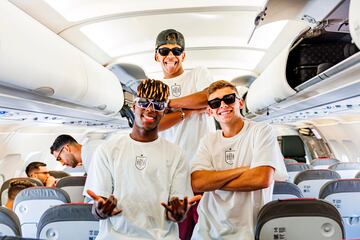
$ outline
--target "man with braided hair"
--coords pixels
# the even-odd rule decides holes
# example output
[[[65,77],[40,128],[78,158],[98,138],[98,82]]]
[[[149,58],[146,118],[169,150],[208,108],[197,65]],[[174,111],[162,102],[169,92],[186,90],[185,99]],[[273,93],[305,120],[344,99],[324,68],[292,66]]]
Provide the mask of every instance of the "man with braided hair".
[[[176,223],[184,219],[190,206],[201,198],[198,196],[192,197],[192,192],[189,175],[189,165],[179,147],[158,136],[159,123],[164,113],[169,93],[169,87],[160,81],[147,79],[139,85],[137,95],[133,109],[135,114],[135,122],[131,133],[113,137],[97,148],[88,176],[92,180],[90,185],[86,185],[88,194],[94,199],[93,215],[100,219],[100,231],[96,239],[178,239],[178,227]]]

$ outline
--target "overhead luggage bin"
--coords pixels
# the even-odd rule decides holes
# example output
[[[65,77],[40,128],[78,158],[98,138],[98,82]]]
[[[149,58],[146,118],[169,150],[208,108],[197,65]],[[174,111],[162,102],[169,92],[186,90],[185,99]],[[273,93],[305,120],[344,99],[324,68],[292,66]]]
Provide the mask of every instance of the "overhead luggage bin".
[[[39,95],[80,105],[91,109],[95,109],[106,115],[119,112],[122,107],[124,100],[122,88],[120,83],[115,75],[109,70],[102,66],[44,26],[7,1],[1,1],[0,6],[2,13],[0,17],[0,85],[35,93]]]
[[[349,1],[344,1],[331,12],[327,18],[319,22],[317,26],[310,29],[304,28],[299,30],[299,35],[280,52],[254,82],[249,89],[246,100],[246,105],[249,110],[249,116],[257,119],[262,120],[321,106],[330,102],[337,102],[348,98],[357,97],[360,90],[360,84],[357,77],[360,73],[360,54],[353,34],[360,34],[357,32],[351,33],[347,25],[347,20],[349,16]],[[357,13],[360,11],[359,6],[351,5],[357,8]],[[350,24],[352,21],[352,15],[350,15]],[[350,13],[354,10],[350,6]]]

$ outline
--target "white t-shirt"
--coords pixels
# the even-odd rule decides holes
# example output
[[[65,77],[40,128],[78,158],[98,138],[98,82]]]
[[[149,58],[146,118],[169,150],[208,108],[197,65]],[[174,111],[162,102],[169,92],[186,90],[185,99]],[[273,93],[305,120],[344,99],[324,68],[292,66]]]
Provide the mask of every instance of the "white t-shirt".
[[[89,171],[91,160],[95,152],[96,148],[100,145],[106,141],[104,140],[91,140],[82,145],[81,152],[82,164],[84,168],[86,173]]]
[[[170,141],[178,145],[183,149],[186,158],[189,162],[194,157],[199,143],[202,137],[209,132],[214,132],[216,129],[214,119],[208,116],[205,114],[192,114],[190,118],[180,122],[174,126],[164,131],[160,132],[160,135]],[[163,79],[163,82],[169,86],[170,90],[170,99],[182,97],[201,91],[210,85],[213,81],[212,77],[209,72],[205,67],[198,67],[190,71],[182,74],[174,78],[168,79]]]
[[[189,171],[189,165],[185,160],[179,147],[162,138],[146,143],[136,141],[130,138],[129,134],[112,137],[109,141],[99,146],[96,151],[88,176],[92,181],[87,182],[87,188],[92,190],[97,194],[101,196],[107,197],[112,193],[118,200],[118,208],[122,209],[122,213],[118,215],[104,220],[100,220],[100,229],[99,234],[96,239],[106,240],[113,239],[178,239],[178,228],[176,223],[166,220],[165,213],[165,209],[160,202],[167,202],[172,197],[176,196],[182,198],[185,196],[192,197],[192,192]]]
[[[235,136],[230,138],[223,137],[222,132],[211,133],[202,139],[197,153],[192,164],[192,172],[199,170],[221,170],[232,169],[236,167],[247,166],[251,168],[262,166],[270,166],[275,169],[274,180],[287,180],[287,174],[282,155],[271,126],[261,123],[256,123],[248,121],[244,121],[243,129]],[[205,192],[199,204],[198,210],[199,220],[194,230],[192,239],[202,239],[206,240],[213,239],[229,239],[254,240],[254,229],[257,215],[261,207],[268,202],[271,201],[273,185],[268,188],[250,192],[236,192],[220,190]]]

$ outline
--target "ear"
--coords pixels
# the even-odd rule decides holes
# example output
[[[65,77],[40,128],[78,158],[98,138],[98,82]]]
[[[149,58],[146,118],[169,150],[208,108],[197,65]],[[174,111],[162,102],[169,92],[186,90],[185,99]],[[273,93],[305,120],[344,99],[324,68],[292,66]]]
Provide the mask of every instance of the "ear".
[[[212,115],[211,108],[208,106],[206,110],[207,115],[210,116]]]
[[[155,61],[159,62],[158,55],[158,53],[156,51],[154,57]]]
[[[243,99],[241,97],[239,100],[240,109],[243,109],[245,104]]]
[[[182,54],[182,61],[184,61],[186,57],[186,55],[185,50]]]

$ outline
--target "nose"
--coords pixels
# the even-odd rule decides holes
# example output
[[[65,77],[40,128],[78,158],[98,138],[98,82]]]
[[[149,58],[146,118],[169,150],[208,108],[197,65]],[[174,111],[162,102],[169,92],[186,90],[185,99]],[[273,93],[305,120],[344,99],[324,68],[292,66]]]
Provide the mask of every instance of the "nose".
[[[221,99],[221,103],[220,107],[227,107],[228,105],[222,100]]]

